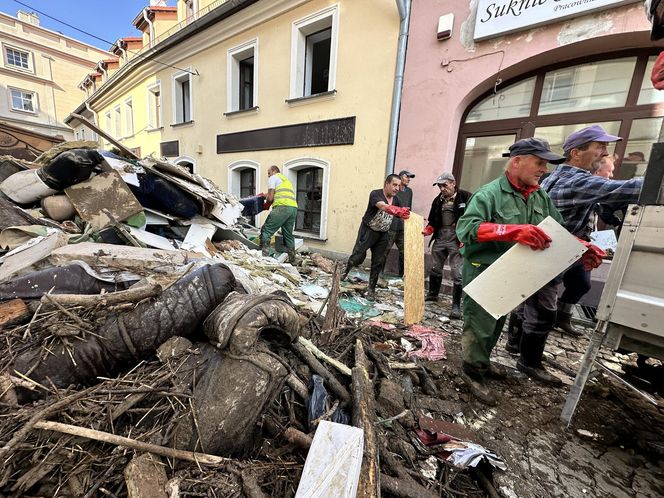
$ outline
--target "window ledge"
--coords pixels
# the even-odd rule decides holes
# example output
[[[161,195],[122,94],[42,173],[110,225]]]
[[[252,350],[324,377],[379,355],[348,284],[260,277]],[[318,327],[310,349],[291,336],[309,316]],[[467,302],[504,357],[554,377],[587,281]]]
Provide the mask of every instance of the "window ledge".
[[[36,116],[38,116],[38,111],[31,111],[20,109],[11,108],[11,112],[27,115]]]
[[[239,110],[231,111],[222,114],[227,117],[231,117],[242,114],[246,114],[254,112],[254,113],[258,111],[259,110],[259,106],[255,106],[248,108]]]
[[[308,103],[314,101],[319,101],[330,100],[336,97],[337,90],[330,90],[330,91],[318,93],[316,94],[300,97],[286,99],[285,102],[289,105],[295,105]]]
[[[149,128],[146,129],[147,134],[148,133],[152,133],[160,131],[162,131],[164,127],[162,125],[161,127]]]
[[[298,237],[307,240],[313,240],[321,242],[326,242],[327,240],[326,236],[316,235],[310,232],[302,232],[294,230],[293,234]]]
[[[172,128],[183,127],[194,124],[194,121],[192,120],[188,121],[179,123],[174,123],[170,125]]]

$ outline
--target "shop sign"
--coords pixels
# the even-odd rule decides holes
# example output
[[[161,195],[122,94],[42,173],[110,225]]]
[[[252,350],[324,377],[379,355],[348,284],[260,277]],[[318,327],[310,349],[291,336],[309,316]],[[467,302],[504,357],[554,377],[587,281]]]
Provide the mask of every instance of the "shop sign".
[[[554,23],[562,20],[630,3],[635,3],[635,0],[479,0],[474,35],[476,41],[493,37],[546,24]]]

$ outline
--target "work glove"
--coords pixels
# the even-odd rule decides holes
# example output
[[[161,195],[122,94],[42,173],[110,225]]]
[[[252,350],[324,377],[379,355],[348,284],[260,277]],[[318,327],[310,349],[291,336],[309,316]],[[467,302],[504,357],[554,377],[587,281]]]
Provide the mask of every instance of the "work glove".
[[[516,242],[527,246],[534,250],[542,250],[550,246],[551,238],[541,229],[535,225],[525,224],[500,224],[484,222],[480,224],[477,235],[478,242],[498,241],[505,242]]]
[[[602,264],[603,258],[607,256],[606,252],[597,246],[593,244],[582,239],[577,239],[587,247],[587,251],[581,256],[581,260],[585,270],[590,271],[598,267]]]
[[[401,207],[389,205],[385,210],[389,214],[404,219],[408,219],[410,215],[410,208],[406,207]]]
[[[429,224],[429,225],[426,226],[422,232],[423,235],[425,236],[429,236],[433,234],[435,230],[434,227]]]
[[[269,210],[272,203],[270,203],[266,201],[264,201],[263,205],[263,209],[264,211]]]

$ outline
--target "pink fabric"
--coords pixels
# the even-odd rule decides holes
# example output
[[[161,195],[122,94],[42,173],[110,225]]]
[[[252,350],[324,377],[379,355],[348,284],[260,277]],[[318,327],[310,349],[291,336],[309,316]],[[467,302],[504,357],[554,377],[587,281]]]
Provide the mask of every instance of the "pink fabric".
[[[422,344],[422,348],[408,353],[408,357],[417,357],[433,361],[442,359],[446,359],[446,351],[444,343],[444,339],[448,334],[439,330],[428,328],[414,323],[404,335],[419,340]]]

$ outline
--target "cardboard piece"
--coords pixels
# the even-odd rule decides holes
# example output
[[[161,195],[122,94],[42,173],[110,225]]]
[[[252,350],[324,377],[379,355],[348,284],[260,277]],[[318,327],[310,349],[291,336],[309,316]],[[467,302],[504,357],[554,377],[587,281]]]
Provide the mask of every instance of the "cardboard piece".
[[[549,216],[538,225],[552,240],[550,247],[544,250],[533,250],[523,244],[516,244],[462,290],[479,304],[496,319],[506,315],[580,258],[587,248],[564,228]]]
[[[304,466],[296,494],[296,498],[332,497],[339,498],[352,498],[356,496],[362,462],[364,445],[364,431],[358,428],[326,421],[321,421],[317,429]]]
[[[424,297],[425,299],[424,284],[424,237],[421,232],[423,227],[423,220],[422,216],[411,212],[409,219],[404,221],[404,244],[405,248],[404,265],[404,322],[409,325],[420,322],[423,318],[425,306]]]
[[[130,234],[134,238],[149,247],[166,250],[176,250],[177,248],[166,238],[150,232],[126,225],[124,227]]]
[[[82,219],[90,223],[93,229],[99,230],[110,224],[112,220],[105,211],[107,210],[117,221],[121,221],[144,210],[118,172],[114,171],[105,172],[65,189],[66,194]]]

